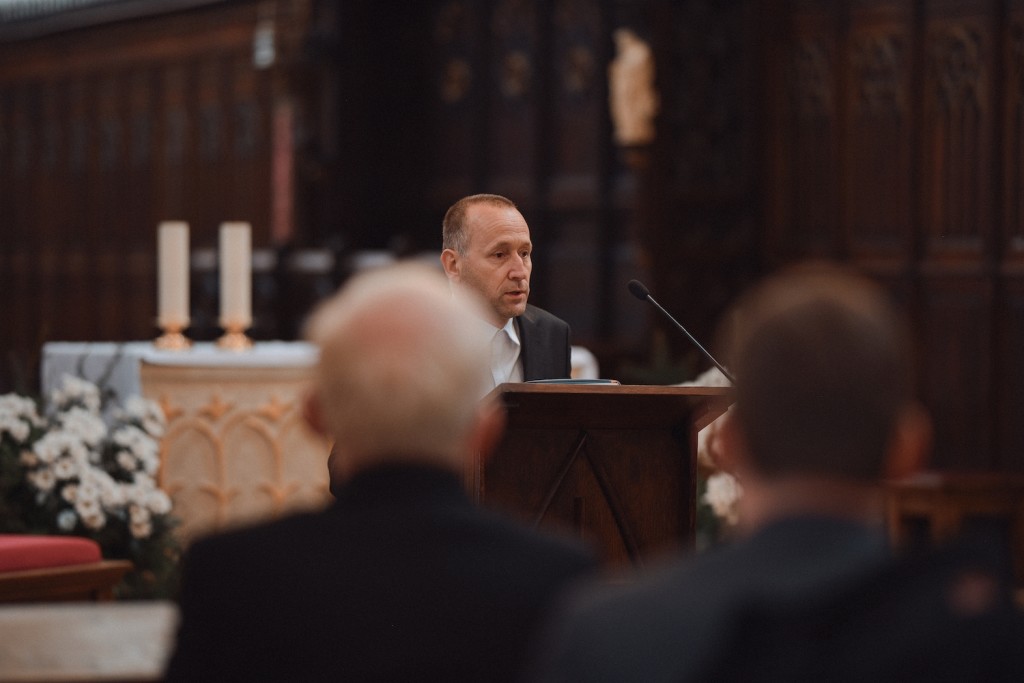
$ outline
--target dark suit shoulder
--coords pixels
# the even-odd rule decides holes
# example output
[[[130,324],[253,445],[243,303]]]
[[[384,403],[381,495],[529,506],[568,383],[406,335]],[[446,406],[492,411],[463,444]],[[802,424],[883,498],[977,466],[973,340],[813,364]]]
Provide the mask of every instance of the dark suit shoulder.
[[[521,318],[525,318],[529,321],[535,323],[547,323],[555,325],[568,327],[568,323],[551,313],[537,306],[531,304],[527,304],[526,309]]]
[[[524,377],[525,381],[545,379],[563,379],[571,376],[571,362],[570,329],[567,323],[551,313],[532,305],[528,304],[524,313],[518,318],[520,335],[522,343],[522,354]]]

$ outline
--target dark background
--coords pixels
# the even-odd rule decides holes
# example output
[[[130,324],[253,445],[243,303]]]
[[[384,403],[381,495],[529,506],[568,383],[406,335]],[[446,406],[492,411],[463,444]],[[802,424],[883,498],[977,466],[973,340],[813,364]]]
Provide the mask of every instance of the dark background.
[[[575,341],[598,354],[602,376],[640,384],[688,380],[709,366],[682,336],[626,291],[627,280],[637,278],[706,345],[731,298],[758,276],[799,257],[824,256],[850,263],[887,285],[914,321],[920,394],[937,417],[935,465],[945,469],[1024,470],[1024,359],[1024,200],[1020,191],[1024,158],[1024,2],[1014,1],[523,0],[399,2],[393,0],[115,1],[57,14],[28,10],[0,21],[0,390],[36,388],[40,345],[49,340],[134,340],[155,338],[155,225],[164,218],[190,221],[193,252],[193,339],[216,338],[216,234],[221,220],[248,220],[256,249],[253,337],[294,339],[307,311],[370,256],[384,250],[397,257],[438,253],[443,210],[462,194],[483,191],[507,194],[521,206],[537,246],[532,300],[571,322]],[[655,56],[661,108],[652,144],[626,150],[613,143],[606,68],[615,51],[611,31],[625,25],[649,42]],[[270,34],[273,63],[254,63],[254,45]]]

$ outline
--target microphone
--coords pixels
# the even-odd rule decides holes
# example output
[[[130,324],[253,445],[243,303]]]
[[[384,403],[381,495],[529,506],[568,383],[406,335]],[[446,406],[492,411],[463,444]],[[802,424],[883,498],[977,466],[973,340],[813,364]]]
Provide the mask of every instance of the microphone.
[[[686,335],[689,339],[704,355],[709,360],[715,365],[732,384],[735,384],[735,379],[689,332],[652,297],[647,287],[638,280],[634,279],[629,281],[628,286],[629,291],[638,299],[648,301],[652,304],[677,327]]]

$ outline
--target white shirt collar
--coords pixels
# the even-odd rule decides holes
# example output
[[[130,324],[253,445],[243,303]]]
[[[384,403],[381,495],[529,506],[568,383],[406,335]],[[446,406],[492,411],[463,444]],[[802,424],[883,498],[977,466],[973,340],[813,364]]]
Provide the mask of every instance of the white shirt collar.
[[[513,342],[511,348],[505,346],[500,354],[496,356],[492,348],[492,357],[491,370],[494,386],[507,382],[514,383],[523,381],[523,372],[521,358],[521,343],[515,318],[510,318],[502,328],[496,328],[490,324],[484,323],[489,330],[488,341],[489,346],[496,335],[502,335]]]
[[[518,333],[518,327],[514,318],[507,319],[508,320],[503,328],[513,342],[517,347],[521,347],[521,342]]]

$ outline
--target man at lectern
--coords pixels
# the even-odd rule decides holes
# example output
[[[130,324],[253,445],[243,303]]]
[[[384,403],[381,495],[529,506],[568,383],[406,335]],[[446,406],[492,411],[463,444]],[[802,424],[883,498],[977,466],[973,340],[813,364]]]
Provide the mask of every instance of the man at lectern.
[[[443,277],[427,266],[408,263],[355,276],[339,294],[323,303],[310,320],[308,337],[320,347],[320,359],[307,407],[309,423],[336,440],[332,477],[337,484],[337,499],[330,508],[198,541],[187,552],[183,567],[180,630],[167,681],[514,681],[519,674],[528,639],[550,600],[570,581],[595,569],[594,557],[577,543],[540,535],[473,504],[461,480],[471,456],[491,450],[503,430],[504,413],[494,400],[480,401],[481,385],[489,381],[487,351],[473,341],[466,328],[475,323],[470,302],[456,301]]]
[[[930,442],[929,419],[912,398],[910,336],[881,289],[871,282],[836,267],[809,264],[772,277],[741,300],[733,317],[735,328],[723,336],[735,378],[735,403],[720,431],[721,466],[735,474],[744,488],[738,507],[741,533],[726,546],[675,563],[619,591],[602,590],[576,596],[542,641],[548,647],[533,681],[556,682],[632,681],[685,683],[691,681],[1024,681],[1022,615],[1013,606],[1008,571],[991,557],[962,547],[901,555],[890,550],[884,529],[884,478],[904,476],[922,463]]]
[[[514,203],[505,197],[491,194],[476,194],[461,199],[449,208],[443,220],[443,250],[440,258],[446,274],[453,287],[474,292],[488,304],[488,310],[480,325],[479,335],[486,336],[491,346],[493,387],[505,382],[569,378],[571,374],[571,357],[568,324],[555,316],[528,303],[533,249],[528,225]]]

